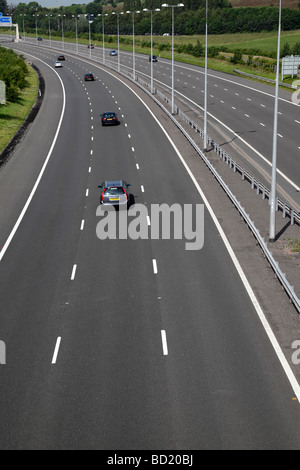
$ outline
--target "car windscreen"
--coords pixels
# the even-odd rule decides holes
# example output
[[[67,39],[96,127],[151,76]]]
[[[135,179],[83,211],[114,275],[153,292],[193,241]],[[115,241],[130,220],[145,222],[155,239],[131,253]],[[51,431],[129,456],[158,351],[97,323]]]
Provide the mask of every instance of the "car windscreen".
[[[110,187],[112,188],[107,188],[104,194],[106,195],[104,196],[119,196],[124,194],[123,188],[121,187]]]
[[[113,113],[104,113],[103,116],[105,118],[113,118],[117,116]]]

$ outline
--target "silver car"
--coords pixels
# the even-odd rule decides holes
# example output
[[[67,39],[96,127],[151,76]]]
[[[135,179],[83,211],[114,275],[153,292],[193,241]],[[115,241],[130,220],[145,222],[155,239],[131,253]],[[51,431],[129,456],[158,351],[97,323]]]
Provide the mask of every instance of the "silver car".
[[[100,200],[100,204],[105,205],[109,205],[118,206],[126,204],[130,206],[131,196],[129,193],[128,189],[131,185],[127,183],[123,180],[107,180],[97,187],[101,190]]]

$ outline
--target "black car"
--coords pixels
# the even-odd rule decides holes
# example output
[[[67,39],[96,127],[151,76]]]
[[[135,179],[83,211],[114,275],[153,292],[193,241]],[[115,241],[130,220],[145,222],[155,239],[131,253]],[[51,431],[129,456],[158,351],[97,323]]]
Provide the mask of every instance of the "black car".
[[[117,114],[114,112],[105,112],[99,116],[101,116],[101,118],[102,126],[107,125],[115,125],[119,124],[119,122]]]
[[[84,80],[87,81],[94,81],[95,79],[94,75],[91,73],[86,73],[84,76]]]
[[[152,62],[157,62],[157,56],[156,55],[152,55]],[[149,56],[149,62],[151,62],[151,56]]]
[[[59,55],[57,58],[58,61],[64,61],[65,60],[65,56],[63,55]]]
[[[132,198],[128,190],[131,185],[127,183],[123,180],[107,180],[97,187],[101,190],[100,200],[100,204],[105,205],[119,206],[127,204],[128,207]]]
[[[91,44],[90,43],[87,47],[90,49],[94,49],[94,46]]]
[[[42,41],[42,37],[38,37],[37,39],[38,41]]]

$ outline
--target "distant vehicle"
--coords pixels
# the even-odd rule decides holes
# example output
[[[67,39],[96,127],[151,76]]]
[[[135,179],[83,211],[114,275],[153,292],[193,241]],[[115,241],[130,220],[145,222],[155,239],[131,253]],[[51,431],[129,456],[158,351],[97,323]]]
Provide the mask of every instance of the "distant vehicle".
[[[171,34],[168,33],[164,33],[163,36],[169,36]]]
[[[42,41],[42,37],[38,37],[37,39],[38,41]]]
[[[87,47],[90,49],[94,49],[94,46],[91,44],[90,43]]]
[[[87,81],[94,81],[95,79],[94,75],[91,73],[86,73],[84,76],[84,80]]]
[[[127,183],[123,180],[114,180],[112,181],[106,181],[97,187],[101,190],[100,200],[100,204],[107,205],[118,206],[127,204],[128,207],[132,201],[132,197],[129,193],[128,189],[131,185]]]
[[[64,55],[60,55],[57,57],[57,61],[60,61],[65,60],[65,56]]]
[[[156,55],[152,55],[152,62],[157,62],[157,56]],[[149,56],[149,62],[151,62],[151,56]]]
[[[61,68],[62,67],[62,63],[60,61],[56,61],[55,64],[55,68]]]
[[[117,56],[117,54],[116,50],[111,50],[110,52],[110,56]]]
[[[99,116],[101,116],[102,126],[107,125],[114,125],[119,124],[119,121],[116,113],[114,112],[104,112],[104,113]]]

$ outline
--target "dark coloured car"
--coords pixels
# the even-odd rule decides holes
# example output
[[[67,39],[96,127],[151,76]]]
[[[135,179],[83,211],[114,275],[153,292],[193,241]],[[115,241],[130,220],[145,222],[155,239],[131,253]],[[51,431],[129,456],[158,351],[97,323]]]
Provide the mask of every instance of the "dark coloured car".
[[[109,181],[107,180],[97,187],[101,190],[100,200],[100,204],[105,205],[111,205],[115,206],[124,205],[130,206],[131,196],[128,189],[131,185],[127,183],[123,180],[111,180]]]
[[[90,43],[87,47],[90,49],[94,49],[94,46],[91,44]]]
[[[117,56],[117,54],[116,50],[111,50],[110,52],[110,56]]]
[[[42,41],[42,37],[38,37],[37,39],[38,41]]]
[[[95,79],[94,75],[91,73],[86,73],[84,76],[84,80],[87,81],[94,81]]]
[[[105,112],[99,116],[101,116],[101,118],[102,126],[107,125],[115,125],[119,124],[119,122],[117,114],[114,112]]]
[[[157,56],[153,55],[152,56],[152,62],[157,62],[158,60],[157,61]],[[149,56],[149,62],[151,62],[151,56]]]
[[[58,61],[64,61],[65,60],[65,56],[63,55],[59,55],[57,58]]]

